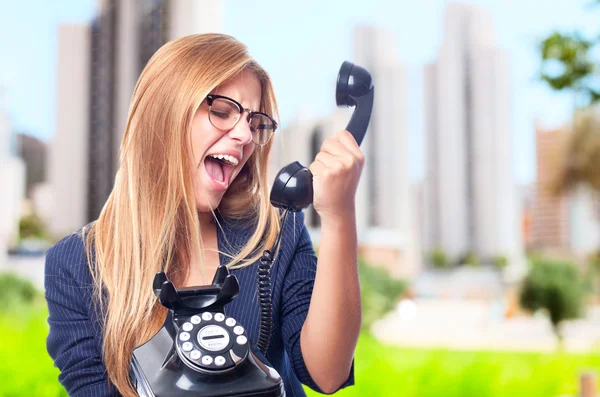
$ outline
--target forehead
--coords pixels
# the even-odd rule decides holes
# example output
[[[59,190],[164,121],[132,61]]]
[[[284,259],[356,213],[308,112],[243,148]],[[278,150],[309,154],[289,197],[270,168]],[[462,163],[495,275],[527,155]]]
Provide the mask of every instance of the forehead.
[[[241,103],[243,107],[256,110],[260,107],[262,91],[260,82],[254,73],[248,70],[244,70],[233,78],[223,83],[212,92],[215,94],[227,96]]]

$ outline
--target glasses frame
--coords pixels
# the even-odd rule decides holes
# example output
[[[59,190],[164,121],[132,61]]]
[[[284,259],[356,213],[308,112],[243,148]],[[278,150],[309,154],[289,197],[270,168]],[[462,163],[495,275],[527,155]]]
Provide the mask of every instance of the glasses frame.
[[[229,101],[236,105],[241,116],[245,112],[248,112],[246,119],[249,124],[254,115],[260,115],[268,118],[273,124],[273,129],[270,134],[269,138],[263,143],[257,143],[254,139],[254,132],[253,135],[253,141],[256,145],[263,146],[267,144],[271,139],[277,129],[278,125],[276,121],[269,115],[263,112],[258,112],[245,108],[237,101],[229,97],[221,95],[214,94],[210,94],[206,96],[206,100],[209,107],[209,111],[208,116],[209,120],[214,127],[222,131],[228,131],[215,126],[211,119],[210,114],[211,108],[214,100],[221,98]],[[243,118],[241,117],[228,129],[230,130],[234,128],[238,123]]]

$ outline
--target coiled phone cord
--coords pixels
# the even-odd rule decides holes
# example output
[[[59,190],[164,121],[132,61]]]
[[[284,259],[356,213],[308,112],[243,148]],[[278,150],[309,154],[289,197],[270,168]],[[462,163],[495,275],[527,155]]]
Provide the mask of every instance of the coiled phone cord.
[[[272,311],[272,286],[270,276],[270,270],[272,266],[276,250],[280,242],[280,239],[288,212],[286,209],[283,215],[280,231],[274,244],[270,249],[265,250],[259,262],[257,275],[258,285],[258,297],[260,308],[260,320],[258,341],[256,345],[265,356],[270,342],[270,338],[273,326]]]

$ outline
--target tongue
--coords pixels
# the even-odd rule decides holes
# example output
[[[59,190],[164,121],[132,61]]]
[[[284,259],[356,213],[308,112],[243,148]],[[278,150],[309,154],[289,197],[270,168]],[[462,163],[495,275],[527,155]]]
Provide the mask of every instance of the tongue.
[[[207,157],[205,161],[205,167],[210,177],[219,182],[224,182],[224,177],[223,166],[218,162],[209,157]]]

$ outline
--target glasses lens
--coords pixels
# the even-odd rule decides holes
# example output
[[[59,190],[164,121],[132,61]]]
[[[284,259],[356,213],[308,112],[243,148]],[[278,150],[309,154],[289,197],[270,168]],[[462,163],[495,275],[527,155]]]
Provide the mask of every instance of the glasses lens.
[[[253,136],[253,140],[256,144],[263,145],[267,143],[270,139],[274,131],[275,127],[274,123],[269,117],[259,114],[254,114],[250,122],[250,128],[252,132]]]
[[[217,98],[213,100],[209,113],[209,118],[212,124],[217,128],[223,130],[227,130],[233,128],[241,117],[240,110],[235,103],[223,98]]]

